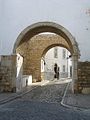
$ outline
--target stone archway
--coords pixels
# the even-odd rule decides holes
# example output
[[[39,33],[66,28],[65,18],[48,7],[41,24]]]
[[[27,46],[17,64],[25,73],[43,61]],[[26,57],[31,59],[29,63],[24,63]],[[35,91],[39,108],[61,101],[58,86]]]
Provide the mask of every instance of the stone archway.
[[[32,65],[28,67],[31,67],[31,74],[34,76],[32,77],[38,80],[36,81],[41,80],[40,69],[40,65],[41,55],[45,53],[42,52],[44,52],[53,46],[57,46],[56,45],[65,47],[66,48],[71,52],[72,56],[72,64],[73,70],[71,71],[73,71],[72,75],[74,76],[72,76],[73,82],[73,90],[74,92],[77,91],[77,78],[78,80],[77,72],[77,68],[78,58],[80,57],[80,53],[78,47],[78,45],[74,38],[71,34],[70,32],[60,25],[52,22],[38,22],[40,23],[36,23],[28,27],[21,32],[16,41],[14,46],[13,53],[15,54],[17,51],[17,47],[19,52],[19,48],[21,45],[22,47],[24,43],[32,46],[30,47],[31,51],[30,52],[31,56],[31,61]],[[42,32],[50,32],[55,33],[61,37],[60,39],[56,40],[50,40],[49,42],[45,42],[45,39],[44,41],[42,40],[39,42],[30,39],[34,38],[32,37],[40,33],[44,33]],[[28,44],[28,41],[32,42]],[[38,49],[32,49],[36,47]],[[34,53],[35,55],[32,54]],[[22,52],[21,54],[23,54]],[[32,66],[33,64],[33,68]],[[40,46],[42,47],[39,47]]]

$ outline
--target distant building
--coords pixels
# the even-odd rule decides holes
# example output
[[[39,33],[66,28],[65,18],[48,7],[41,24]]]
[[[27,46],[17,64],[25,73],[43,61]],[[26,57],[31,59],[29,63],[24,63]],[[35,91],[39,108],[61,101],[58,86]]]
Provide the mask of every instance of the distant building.
[[[70,57],[69,59],[70,53],[66,48],[60,47],[53,47],[53,48],[49,50],[46,54],[44,58],[42,58],[41,63],[41,72],[45,74],[43,74],[45,80],[46,79],[53,79],[54,77],[54,68],[55,62],[59,68],[59,79],[62,78],[71,77],[72,62]]]

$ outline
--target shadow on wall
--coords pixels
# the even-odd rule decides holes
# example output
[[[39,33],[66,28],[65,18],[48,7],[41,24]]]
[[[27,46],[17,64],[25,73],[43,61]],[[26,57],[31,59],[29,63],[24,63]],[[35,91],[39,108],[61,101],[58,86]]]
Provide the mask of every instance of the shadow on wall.
[[[32,75],[23,75],[23,57],[19,54],[17,54],[17,70],[16,83],[16,92],[22,90],[22,88],[26,87],[32,83]]]

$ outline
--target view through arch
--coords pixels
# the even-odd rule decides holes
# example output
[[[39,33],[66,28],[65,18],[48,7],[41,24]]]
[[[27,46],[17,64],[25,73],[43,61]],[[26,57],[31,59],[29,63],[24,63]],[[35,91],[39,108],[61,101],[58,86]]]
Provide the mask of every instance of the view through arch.
[[[45,54],[43,58],[42,56],[41,63],[41,76],[42,80],[48,80],[52,81],[50,80],[56,80],[54,79],[59,80],[63,80],[68,78],[72,78],[72,61],[71,54],[66,48],[57,46],[55,47],[54,47],[48,50],[46,54]],[[55,70],[55,64],[57,64],[56,73],[56,77],[55,74],[54,68]]]
[[[73,87],[76,91],[77,87],[77,82],[78,78],[77,73],[77,68],[78,58],[80,57],[80,53],[77,42],[76,42],[74,37],[73,37],[69,31],[60,25],[52,22],[40,22],[32,25],[23,30],[19,36],[18,37],[15,43],[13,51],[14,55],[16,53],[20,53],[23,57],[24,55],[24,64],[28,63],[27,64],[24,68],[24,74],[32,74],[34,80],[35,78],[37,82],[38,81],[41,81],[41,58],[43,54],[44,56],[45,51],[52,47],[57,46],[65,47],[66,48],[70,51],[72,58],[72,71]],[[49,36],[50,40],[48,40],[48,42],[45,40],[37,39],[37,35],[40,33],[44,33],[42,32],[51,32],[57,34],[58,37],[59,35],[59,39],[57,36],[57,39],[53,40],[52,41],[50,37]],[[27,57],[29,56],[30,58]],[[23,47],[23,51],[22,49]],[[24,50],[25,48],[25,52]]]

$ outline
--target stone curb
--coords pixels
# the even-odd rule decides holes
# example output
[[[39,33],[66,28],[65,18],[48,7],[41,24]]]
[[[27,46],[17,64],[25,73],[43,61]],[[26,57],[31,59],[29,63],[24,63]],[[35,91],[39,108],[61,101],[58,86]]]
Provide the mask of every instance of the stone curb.
[[[36,86],[31,89],[24,92],[23,90],[21,93],[17,93],[17,94],[7,98],[0,101],[0,105],[4,104],[13,100],[21,97],[31,91],[37,87],[39,86]]]
[[[65,103],[64,103],[67,92],[68,88],[70,84],[70,81],[66,87],[64,94],[62,98],[61,105],[67,108],[78,110],[82,111],[83,110],[87,111],[90,110],[90,109],[82,107],[75,106],[73,105],[69,105]]]
[[[19,98],[28,93],[34,89],[41,86],[45,85],[50,82],[48,81],[44,81],[46,82],[43,82],[38,85],[33,87],[29,90],[23,91],[20,93],[16,93],[16,95],[12,95],[12,96],[4,99],[0,101],[0,105],[4,104],[13,100]]]

